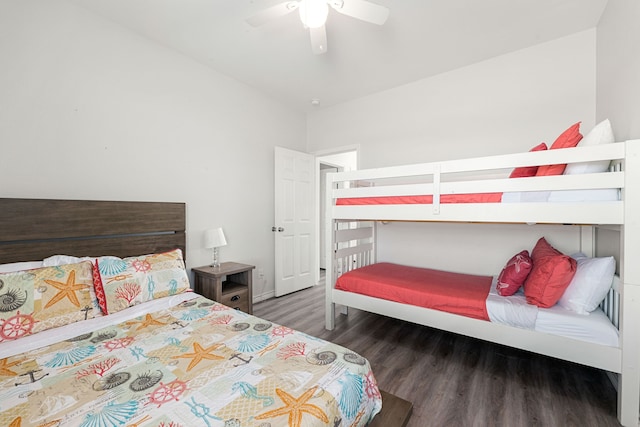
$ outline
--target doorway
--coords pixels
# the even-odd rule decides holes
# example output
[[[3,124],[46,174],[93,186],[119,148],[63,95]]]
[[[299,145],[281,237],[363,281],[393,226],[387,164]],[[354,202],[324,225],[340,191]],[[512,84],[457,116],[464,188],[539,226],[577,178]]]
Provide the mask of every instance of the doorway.
[[[326,174],[330,172],[347,171],[358,170],[358,154],[357,147],[349,147],[335,150],[331,152],[316,153],[316,189],[318,204],[317,227],[318,245],[316,245],[316,263],[319,267],[316,273],[316,284],[320,281],[321,272],[324,272],[326,255],[325,244],[325,228],[326,222],[325,218],[326,188]]]

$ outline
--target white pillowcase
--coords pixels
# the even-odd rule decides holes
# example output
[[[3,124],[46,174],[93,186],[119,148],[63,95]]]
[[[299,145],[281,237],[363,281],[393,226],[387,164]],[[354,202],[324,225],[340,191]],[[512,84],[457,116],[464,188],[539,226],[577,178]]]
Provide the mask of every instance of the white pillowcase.
[[[608,292],[612,284],[615,271],[615,259],[611,257],[590,258],[580,252],[571,256],[577,261],[577,270],[571,282],[558,302],[558,305],[568,310],[581,314],[586,315],[597,308]]]
[[[79,257],[64,255],[53,255],[43,260],[43,266],[47,267],[64,265],[77,263],[85,261],[90,261],[93,263],[95,260],[95,258],[89,257]]]
[[[0,273],[7,273],[33,269],[43,267],[43,261],[28,261],[26,262],[19,262],[4,264],[0,264]]]
[[[578,147],[596,146],[602,144],[613,143],[615,140],[610,122],[607,118],[598,124],[578,143]],[[608,170],[610,162],[609,160],[604,160],[602,161],[583,162],[577,163],[571,163],[566,166],[564,173],[564,175],[571,175],[591,173],[601,173]]]

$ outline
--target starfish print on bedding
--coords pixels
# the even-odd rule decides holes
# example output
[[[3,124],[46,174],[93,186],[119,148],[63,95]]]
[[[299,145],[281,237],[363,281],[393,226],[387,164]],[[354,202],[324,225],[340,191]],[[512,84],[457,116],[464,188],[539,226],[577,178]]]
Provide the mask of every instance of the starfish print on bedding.
[[[255,417],[255,419],[262,419],[275,417],[289,414],[288,423],[289,427],[300,427],[302,424],[302,417],[305,412],[316,417],[326,423],[330,422],[328,418],[321,408],[316,405],[311,404],[307,402],[314,394],[318,386],[315,386],[303,393],[298,399],[276,387],[276,393],[285,404],[285,406],[266,412]]]
[[[203,359],[214,360],[221,360],[225,357],[210,353],[223,345],[221,344],[215,344],[207,348],[203,348],[199,343],[193,343],[194,353],[188,353],[177,356],[173,356],[174,359],[181,358],[192,358],[192,360],[188,366],[186,370],[187,372],[200,363]]]
[[[137,325],[136,331],[141,329],[144,328],[155,325],[160,326],[166,325],[166,323],[161,322],[153,318],[154,317],[150,314],[146,314],[144,320],[138,320],[128,321],[127,320],[126,325],[130,327]]]
[[[76,291],[88,288],[88,285],[75,283],[75,270],[72,270],[70,273],[66,283],[50,280],[45,280],[45,282],[59,290],[59,291],[45,306],[46,309],[58,302],[67,297],[71,303],[80,308],[80,303],[76,294]]]
[[[17,360],[12,362],[7,362],[8,358],[5,358],[0,360],[0,376],[17,376],[18,374],[9,369],[9,368],[19,364],[21,361]]]

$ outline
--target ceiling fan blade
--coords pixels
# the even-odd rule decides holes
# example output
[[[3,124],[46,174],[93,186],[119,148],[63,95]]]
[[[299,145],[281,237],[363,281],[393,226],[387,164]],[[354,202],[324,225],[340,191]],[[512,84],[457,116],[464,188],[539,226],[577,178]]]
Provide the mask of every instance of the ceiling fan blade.
[[[295,10],[299,7],[299,2],[295,1],[288,1],[270,7],[265,9],[250,17],[246,19],[246,22],[252,26],[257,27],[262,25],[270,21],[278,18],[290,13]]]
[[[324,25],[317,28],[309,28],[310,34],[311,44],[313,53],[317,55],[327,53],[327,44],[326,29]]]
[[[340,13],[360,20],[379,25],[383,25],[386,21],[389,15],[389,9],[383,6],[364,0],[329,0],[330,6]]]

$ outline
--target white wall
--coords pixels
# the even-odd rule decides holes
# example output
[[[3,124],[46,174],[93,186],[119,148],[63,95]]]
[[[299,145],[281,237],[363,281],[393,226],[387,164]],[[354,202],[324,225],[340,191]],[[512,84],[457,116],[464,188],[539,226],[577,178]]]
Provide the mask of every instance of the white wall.
[[[308,149],[313,153],[335,147],[359,145],[359,168],[364,168],[483,155],[501,154],[526,150],[542,141],[552,142],[559,133],[575,122],[583,121],[583,129],[590,129],[595,123],[595,28],[584,32],[515,52],[333,107],[315,111],[308,118]]]
[[[640,139],[640,24],[640,3],[636,0],[615,0],[609,1],[597,28],[597,113],[598,121],[609,117],[614,128],[617,140]]]
[[[0,197],[162,201],[178,201],[187,203],[187,263],[189,267],[211,263],[211,252],[203,248],[202,233],[206,228],[224,227],[229,246],[221,248],[221,260],[246,262],[265,270],[265,280],[255,280],[255,296],[273,289],[273,177],[275,144],[304,151],[306,138],[306,117],[266,98],[250,88],[63,0],[0,1],[0,146]]]
[[[359,146],[359,167],[364,168],[525,151],[542,141],[550,143],[571,124],[581,120],[584,133],[595,124],[595,64],[596,30],[593,29],[515,52],[337,106],[313,112],[308,119],[309,151],[318,151],[354,144]],[[578,248],[578,231],[525,226],[395,223],[378,227],[378,258],[383,260],[484,274],[496,274],[510,256],[522,249],[531,249],[539,237],[544,235],[560,250],[571,251]]]

